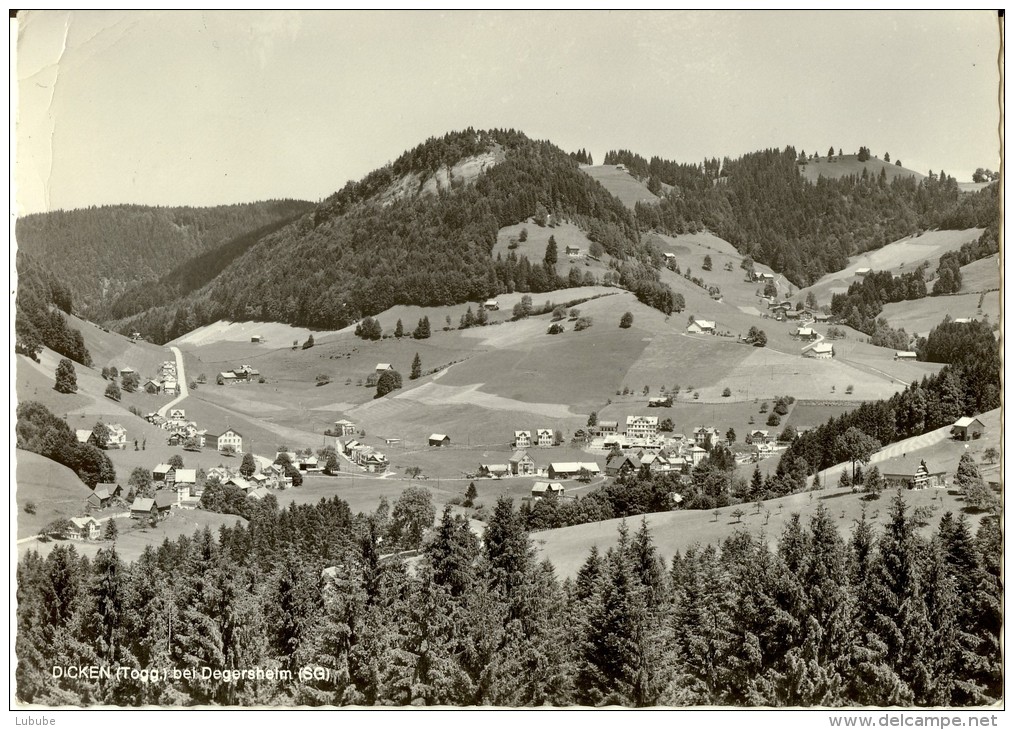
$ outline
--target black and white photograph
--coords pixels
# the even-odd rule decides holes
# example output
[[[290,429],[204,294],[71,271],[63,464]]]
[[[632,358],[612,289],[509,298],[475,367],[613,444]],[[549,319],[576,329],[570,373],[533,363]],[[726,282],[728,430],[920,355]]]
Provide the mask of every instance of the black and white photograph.
[[[140,709],[686,709],[653,722],[773,721],[701,713],[793,709],[771,727],[997,727],[1004,704],[1003,265],[1004,14],[1002,10],[433,10],[285,11],[25,10],[10,13],[10,706],[19,725],[136,724]],[[98,718],[80,709],[134,710]],[[224,718],[187,715],[200,728]]]

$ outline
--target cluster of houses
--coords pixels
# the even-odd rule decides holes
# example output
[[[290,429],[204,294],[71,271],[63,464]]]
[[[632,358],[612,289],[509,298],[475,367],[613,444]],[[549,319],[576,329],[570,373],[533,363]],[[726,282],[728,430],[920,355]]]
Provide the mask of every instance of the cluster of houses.
[[[373,447],[359,442],[354,438],[350,438],[344,442],[339,440],[342,452],[351,461],[370,473],[382,473],[387,471],[389,460],[384,454]],[[353,425],[351,432],[354,432],[354,423]]]
[[[157,376],[145,382],[143,386],[145,391],[151,394],[156,394],[171,395],[175,396],[180,394],[180,385],[179,385],[175,361],[166,360],[160,365]],[[121,370],[121,374],[125,371]]]
[[[217,378],[218,385],[226,385],[251,382],[260,379],[260,371],[245,364],[232,370],[219,372]]]
[[[127,431],[123,426],[117,423],[106,425],[108,435],[105,447],[107,449],[127,449]],[[89,443],[92,439],[93,431],[89,429],[75,429],[76,440],[80,443]]]
[[[164,416],[157,413],[150,413],[145,416],[145,420],[169,433],[167,441],[170,446],[183,446],[191,439],[195,440],[197,446],[203,448],[213,445],[219,452],[231,447],[236,453],[243,453],[243,435],[231,428],[227,428],[221,435],[209,434],[207,429],[199,429],[197,423],[186,418],[185,410],[180,408],[173,408]]]
[[[517,449],[523,449],[535,447],[548,448],[557,445],[554,437],[554,433],[552,429],[542,428],[534,430],[534,441],[533,439],[533,431],[519,430],[514,431],[514,440],[512,445]]]
[[[779,321],[797,321],[801,324],[812,323],[828,323],[831,319],[831,315],[812,309],[796,309],[795,305],[789,300],[770,297],[760,297],[761,301],[767,305],[767,315]]]

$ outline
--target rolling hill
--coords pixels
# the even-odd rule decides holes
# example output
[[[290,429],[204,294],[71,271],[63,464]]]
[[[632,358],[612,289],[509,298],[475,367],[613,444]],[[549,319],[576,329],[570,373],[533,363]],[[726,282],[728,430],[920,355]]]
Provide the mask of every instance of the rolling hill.
[[[922,180],[927,176],[891,162],[886,162],[876,157],[872,157],[865,161],[859,161],[858,155],[845,155],[834,157],[832,162],[827,156],[807,161],[806,165],[800,165],[801,175],[807,180],[815,184],[820,177],[836,179],[851,175],[860,176],[865,172],[869,176],[876,178],[883,171],[889,181],[899,178],[914,178],[917,182]]]

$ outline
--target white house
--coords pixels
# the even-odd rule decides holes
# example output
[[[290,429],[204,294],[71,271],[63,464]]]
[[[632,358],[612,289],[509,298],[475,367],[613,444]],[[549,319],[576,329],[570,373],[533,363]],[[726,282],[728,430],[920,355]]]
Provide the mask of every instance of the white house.
[[[491,311],[495,311],[499,310],[498,300],[494,299],[487,299],[483,305],[484,309]]]
[[[896,360],[911,360],[913,361],[917,359],[917,353],[912,351],[896,351],[894,358]]]
[[[240,433],[230,428],[217,437],[217,448],[220,452],[230,445],[238,453],[242,453],[242,437]]]
[[[121,425],[117,423],[107,425],[109,436],[107,443],[107,448],[126,449],[127,445],[127,433],[125,428]]]
[[[536,473],[536,465],[533,459],[524,450],[516,450],[509,459],[509,465],[511,474],[516,475],[532,475]]]
[[[532,441],[531,432],[527,431],[514,431],[515,440],[514,443],[515,447],[519,449],[530,448],[532,445]]]
[[[654,416],[632,416],[627,416],[626,423],[626,436],[629,438],[637,438],[652,439],[656,437],[658,433],[658,417]]]
[[[823,341],[821,341],[805,349],[802,354],[811,357],[819,359],[832,359],[834,354],[833,344]]]
[[[354,423],[345,419],[335,421],[335,430],[338,436],[342,436],[353,435],[357,429]]]
[[[378,374],[388,370],[392,370],[392,367],[390,363],[377,363],[375,370]]]
[[[537,429],[536,436],[536,445],[539,447],[550,447],[554,445],[553,432],[551,429]]]
[[[716,325],[714,321],[710,321],[701,319],[694,318],[687,328],[687,332],[692,333],[714,333]]]
[[[79,540],[93,540],[98,539],[100,532],[99,524],[94,518],[88,517],[75,517],[68,520],[71,524],[66,531],[65,535],[68,539]]]

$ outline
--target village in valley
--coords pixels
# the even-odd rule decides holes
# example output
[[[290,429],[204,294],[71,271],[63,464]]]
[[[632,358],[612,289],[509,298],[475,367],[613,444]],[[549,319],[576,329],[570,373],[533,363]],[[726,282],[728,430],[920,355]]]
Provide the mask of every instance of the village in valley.
[[[25,712],[71,707],[376,707],[989,708],[1004,703],[1003,187],[994,116],[1004,21],[992,11],[637,11],[478,12],[16,11],[11,20],[17,67],[17,212],[12,217],[15,555],[12,702]]]

